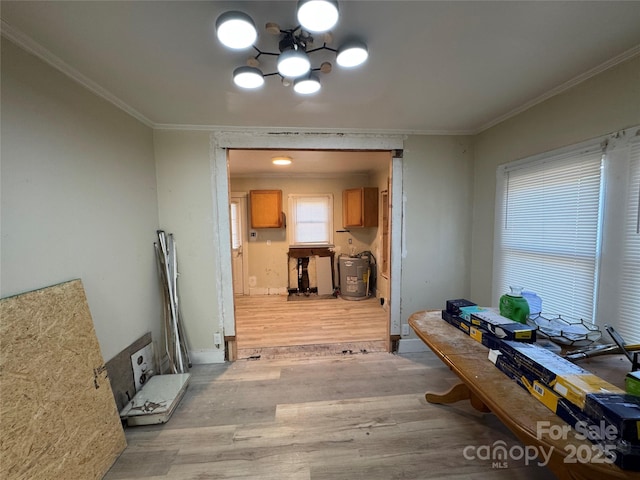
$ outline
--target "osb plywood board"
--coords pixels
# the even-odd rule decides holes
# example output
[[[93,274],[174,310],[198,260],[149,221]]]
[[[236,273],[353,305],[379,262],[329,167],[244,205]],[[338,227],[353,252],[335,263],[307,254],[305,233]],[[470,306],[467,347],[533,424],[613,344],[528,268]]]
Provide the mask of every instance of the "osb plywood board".
[[[0,300],[0,479],[100,479],[127,445],[114,400],[81,281],[73,281]]]

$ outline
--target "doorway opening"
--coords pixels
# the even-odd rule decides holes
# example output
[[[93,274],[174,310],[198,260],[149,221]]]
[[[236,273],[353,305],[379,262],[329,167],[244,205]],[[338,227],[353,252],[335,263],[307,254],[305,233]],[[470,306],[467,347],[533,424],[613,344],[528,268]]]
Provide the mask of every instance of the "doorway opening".
[[[281,130],[277,131],[220,131],[211,133],[211,165],[215,222],[213,250],[220,268],[216,272],[216,283],[218,287],[216,298],[221,325],[224,331],[225,359],[232,360],[236,358],[236,320],[235,311],[237,298],[251,298],[251,294],[235,298],[233,294],[229,199],[230,185],[228,152],[235,150],[268,150],[273,152],[278,150],[320,152],[387,152],[391,157],[389,196],[390,225],[389,246],[389,298],[384,302],[389,311],[387,325],[388,341],[400,336],[400,288],[402,259],[403,199],[402,183],[404,136],[397,135],[291,131]],[[254,233],[249,225],[249,237]],[[253,279],[249,278],[249,290]],[[355,305],[362,302],[349,302]],[[288,174],[279,174],[284,178]],[[269,245],[268,240],[263,243]]]
[[[274,356],[389,351],[388,277],[382,279],[377,259],[384,260],[389,216],[384,210],[382,191],[387,192],[390,181],[392,155],[390,151],[264,150],[229,149],[230,212],[237,358]],[[285,220],[267,228],[256,228],[252,220],[274,202],[258,203],[264,197],[271,198],[274,191],[282,201],[277,203]],[[341,257],[344,271],[344,257],[358,259],[364,255],[370,261],[360,277],[339,275]],[[271,158],[290,157],[294,163],[285,167],[272,165]],[[348,200],[354,196],[358,199],[364,190],[367,194],[367,206]],[[329,275],[320,275],[326,262]],[[281,212],[274,212],[270,217],[279,218]],[[365,214],[373,217],[361,222]],[[359,281],[360,291],[354,289]]]

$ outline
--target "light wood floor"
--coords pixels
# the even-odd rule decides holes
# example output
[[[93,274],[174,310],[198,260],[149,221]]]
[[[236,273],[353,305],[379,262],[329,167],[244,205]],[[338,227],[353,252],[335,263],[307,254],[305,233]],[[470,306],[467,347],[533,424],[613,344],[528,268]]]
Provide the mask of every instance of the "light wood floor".
[[[247,358],[259,355],[264,358],[307,355],[333,354],[345,351],[360,352],[389,351],[388,312],[381,307],[379,301],[374,298],[363,300],[345,300],[341,298],[288,301],[286,296],[270,295],[266,296],[235,296],[236,337],[238,358]]]
[[[431,352],[399,356],[386,353],[370,353],[270,360],[245,360],[224,364],[195,366],[192,370],[192,381],[181,403],[167,424],[125,429],[128,446],[104,479],[171,480],[237,479],[256,480],[341,480],[438,479],[451,480],[496,479],[540,480],[554,477],[547,469],[511,459],[505,469],[493,468],[490,460],[465,459],[464,447],[492,446],[496,442],[504,442],[508,449],[521,444],[493,415],[476,412],[465,402],[447,406],[426,404],[424,391],[445,389],[457,382],[452,373]]]

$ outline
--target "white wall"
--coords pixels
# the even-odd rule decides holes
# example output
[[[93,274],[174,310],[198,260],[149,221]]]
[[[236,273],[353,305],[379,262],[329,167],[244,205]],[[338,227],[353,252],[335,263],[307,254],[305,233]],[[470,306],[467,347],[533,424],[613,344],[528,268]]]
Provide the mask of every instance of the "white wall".
[[[160,340],[161,308],[153,246],[158,217],[152,130],[8,41],[2,38],[1,211],[1,274],[0,295],[4,297],[77,278],[83,281],[103,356],[107,360],[150,330],[154,339]]]
[[[471,138],[456,136],[411,136],[405,141],[404,166],[405,225],[403,244],[406,248],[402,264],[401,319],[404,324],[414,311],[427,309],[441,309],[448,298],[468,295],[469,287],[472,163]],[[202,349],[202,359],[213,359],[217,351],[212,351],[211,336],[222,320],[217,316],[217,293],[214,279],[218,271],[217,249],[210,231],[215,214],[212,207],[213,187],[210,171],[208,132],[156,131],[155,139],[158,179],[158,195],[161,226],[176,235],[179,251],[182,306],[188,335],[194,348]],[[241,191],[251,188],[273,188],[269,183],[247,185],[244,179],[232,179],[231,191]],[[285,242],[281,232],[271,233],[270,240]],[[392,246],[399,249],[402,244]]]
[[[224,345],[214,346],[213,335],[217,332],[223,333],[221,324],[222,320],[217,313],[218,293],[215,277],[216,270],[214,232],[217,227],[214,223],[214,216],[212,196],[212,179],[209,152],[209,132],[197,131],[170,131],[156,130],[154,136],[156,159],[160,228],[174,235],[177,249],[179,277],[179,294],[184,325],[193,363],[224,362]]]
[[[472,138],[463,136],[410,136],[405,142],[403,166],[404,226],[401,298],[401,313],[402,323],[406,323],[409,316],[419,310],[444,308],[446,299],[465,297],[469,292],[469,273],[471,238],[470,234],[472,186]]]
[[[593,138],[631,126],[640,124],[640,55],[586,81],[569,90],[546,101],[476,136],[474,144],[474,180],[471,279],[470,299],[485,306],[491,304],[491,297],[496,171],[498,165]]]

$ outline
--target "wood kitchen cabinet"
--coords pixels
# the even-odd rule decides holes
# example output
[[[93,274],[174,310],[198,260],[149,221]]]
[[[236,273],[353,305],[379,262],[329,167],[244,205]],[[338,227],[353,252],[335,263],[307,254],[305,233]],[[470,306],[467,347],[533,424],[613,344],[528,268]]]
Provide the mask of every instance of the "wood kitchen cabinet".
[[[250,216],[251,228],[281,228],[284,226],[282,206],[282,190],[250,190]]]
[[[343,225],[346,228],[363,227],[378,227],[378,188],[372,187],[361,187],[349,189],[343,191]]]

